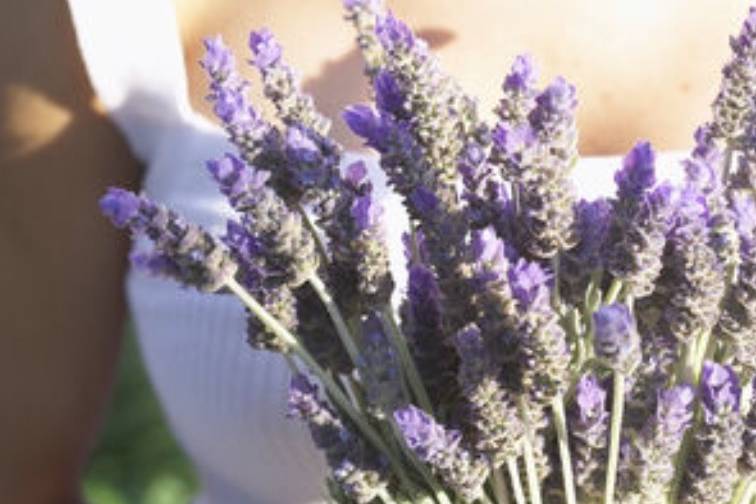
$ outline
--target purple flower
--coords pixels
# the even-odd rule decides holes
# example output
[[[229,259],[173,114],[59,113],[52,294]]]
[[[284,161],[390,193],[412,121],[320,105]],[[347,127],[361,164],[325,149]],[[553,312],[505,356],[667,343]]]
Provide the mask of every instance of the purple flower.
[[[223,41],[221,35],[216,35],[215,37],[207,38],[202,41],[206,51],[205,55],[200,64],[209,74],[223,78],[233,73],[235,68],[235,59],[233,54]]]
[[[549,290],[548,281],[550,277],[538,263],[520,259],[508,270],[508,276],[513,295],[525,310],[534,305],[548,302]]]
[[[577,246],[573,251],[574,256],[582,269],[590,271],[601,266],[603,258],[601,254],[610,227],[612,216],[612,206],[606,199],[601,198],[593,201],[580,200],[576,207],[578,235],[580,240]]]
[[[170,257],[163,253],[151,252],[147,253],[135,252],[129,255],[129,259],[134,268],[145,272],[151,276],[160,277],[175,278],[180,275],[180,268]]]
[[[731,206],[735,216],[735,223],[738,234],[742,240],[753,241],[756,233],[756,205],[751,195],[740,192],[733,192]]]
[[[376,93],[376,103],[379,110],[387,112],[394,115],[400,114],[403,110],[404,96],[401,89],[393,75],[386,71],[379,72],[374,81],[374,85]]]
[[[273,35],[266,27],[258,31],[251,31],[249,38],[249,48],[253,51],[254,57],[253,64],[261,70],[265,70],[274,65],[281,59],[282,53],[282,48]]]
[[[230,153],[226,153],[222,158],[214,160],[207,160],[206,165],[208,170],[219,185],[222,193],[228,197],[233,205],[248,192],[260,189],[264,186],[270,177],[270,171],[254,170],[247,165],[242,160]]]
[[[628,365],[633,364],[628,360],[633,357],[638,350],[638,337],[635,320],[627,304],[615,303],[602,307],[593,314],[594,332],[594,343],[596,354],[610,362],[614,367],[618,367],[626,370]]]
[[[494,129],[492,133],[492,140],[495,147],[502,156],[511,157],[521,153],[533,145],[536,138],[533,130],[529,124],[524,124],[513,127],[500,122]]]
[[[349,165],[346,170],[345,180],[353,190],[357,190],[366,180],[368,171],[365,162],[360,160]]]
[[[448,432],[429,415],[413,405],[395,411],[394,418],[409,448],[424,461],[429,462],[445,452],[457,448],[461,439],[461,432],[453,430]]]
[[[543,92],[536,97],[536,105],[529,117],[531,123],[536,131],[549,137],[558,136],[571,120],[577,105],[576,91],[574,86],[561,77],[557,77]]]
[[[344,120],[353,133],[361,137],[365,140],[367,145],[372,147],[379,151],[384,150],[389,132],[384,121],[378,113],[371,107],[366,105],[359,104],[347,107],[342,114]]]
[[[116,227],[121,228],[125,227],[129,222],[133,218],[138,214],[141,202],[139,197],[133,193],[119,188],[111,187],[103,197],[99,201],[100,208],[104,215],[110,219]]]
[[[351,209],[351,213],[358,231],[360,232],[376,226],[380,223],[380,219],[383,214],[383,208],[379,203],[375,201],[371,194],[356,198]]]
[[[606,396],[606,391],[599,384],[595,376],[591,374],[584,374],[578,382],[575,399],[581,424],[587,428],[593,425],[605,423],[609,415],[605,408]]]
[[[397,46],[404,46],[411,48],[415,43],[415,39],[413,33],[405,23],[395,17],[390,11],[383,17],[378,19],[376,27],[376,33],[381,43],[385,49],[390,50]]]
[[[615,173],[614,179],[618,188],[618,193],[620,197],[638,197],[645,191],[654,186],[656,182],[655,169],[655,154],[649,142],[639,142],[633,148],[625,157],[623,161],[623,168]]]
[[[439,204],[439,200],[433,192],[423,186],[417,186],[410,196],[410,201],[414,207],[414,208],[420,215],[429,216],[435,212]]]
[[[481,495],[483,485],[488,474],[487,463],[481,458],[474,459],[470,452],[460,446],[462,436],[459,431],[446,429],[435,421],[431,416],[413,405],[394,411],[394,418],[408,447],[423,461],[429,464],[439,475],[443,481],[462,496],[467,501],[472,502]]]
[[[532,58],[529,54],[523,54],[516,57],[509,74],[505,78],[503,86],[505,91],[510,90],[518,92],[525,92],[531,89],[537,84],[538,74]]]
[[[659,392],[657,400],[657,409],[655,417],[659,427],[668,439],[675,439],[678,446],[686,430],[691,424],[693,416],[693,403],[695,399],[695,390],[688,384],[676,386]]]
[[[110,188],[100,201],[100,206],[104,214],[118,227],[129,227],[134,234],[146,236],[153,244],[154,248],[148,252],[148,263],[161,257],[160,274],[167,275],[187,286],[191,286],[203,291],[214,292],[223,287],[229,278],[233,278],[237,270],[237,266],[226,249],[212,236],[199,226],[187,223],[175,213],[144,198],[118,188]],[[153,262],[152,266],[159,266]]]
[[[713,422],[720,413],[729,412],[738,412],[740,408],[741,389],[738,376],[732,368],[710,361],[705,361],[703,367],[700,386],[702,402],[705,409],[707,422]]]
[[[318,146],[308,133],[307,131],[300,127],[294,126],[287,129],[286,134],[286,146],[289,154],[295,162],[308,164],[312,164],[316,162],[320,159],[320,150]]]

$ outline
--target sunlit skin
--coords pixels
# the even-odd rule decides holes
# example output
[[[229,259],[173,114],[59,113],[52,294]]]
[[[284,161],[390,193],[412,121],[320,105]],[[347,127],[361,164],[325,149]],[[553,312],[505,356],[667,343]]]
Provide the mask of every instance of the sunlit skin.
[[[111,382],[124,315],[122,283],[127,243],[97,212],[96,201],[107,185],[137,186],[140,170],[113,126],[96,109],[64,2],[37,0],[6,0],[0,3],[0,170],[0,428],[0,503],[77,503],[79,475],[97,428]],[[501,80],[515,54],[528,50],[539,63],[545,80],[561,73],[579,87],[581,147],[582,154],[621,154],[640,137],[649,139],[660,149],[687,149],[694,126],[706,119],[719,79],[719,70],[728,53],[727,36],[736,31],[747,10],[747,1],[637,0],[633,2],[582,0],[473,0],[394,0],[388,4],[436,47],[446,69],[477,97],[486,112],[495,105]],[[205,79],[196,63],[202,56],[200,37],[220,32],[240,55],[245,54],[248,29],[267,25],[276,33],[322,109],[334,119],[336,136],[352,148],[359,145],[345,130],[338,116],[344,105],[364,100],[366,87],[351,30],[342,19],[338,0],[175,0],[183,39],[193,105],[206,114]]]

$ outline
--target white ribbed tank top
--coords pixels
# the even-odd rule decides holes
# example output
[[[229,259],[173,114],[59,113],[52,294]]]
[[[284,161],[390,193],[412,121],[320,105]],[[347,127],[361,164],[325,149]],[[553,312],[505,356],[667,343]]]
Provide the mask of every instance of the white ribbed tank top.
[[[279,355],[251,350],[246,344],[243,308],[232,296],[204,295],[131,271],[126,281],[128,298],[147,369],[174,433],[197,467],[202,487],[196,504],[290,504],[322,502],[324,469],[323,457],[312,448],[307,429],[297,421],[285,418],[289,370]],[[175,13],[170,0],[137,0],[104,2],[100,0],[69,0],[80,49],[94,89],[137,156],[147,167],[144,189],[149,196],[220,235],[230,210],[205,171],[204,161],[231,150],[221,130],[190,109],[186,76]],[[581,196],[591,198],[613,192],[612,174],[620,165],[619,157],[583,158],[575,171],[575,182]],[[386,191],[378,170],[374,170],[388,213],[390,243],[398,244],[406,219],[396,196]],[[657,160],[661,176],[680,180],[679,153],[663,153]],[[404,285],[401,248],[392,249],[392,266],[399,286]]]

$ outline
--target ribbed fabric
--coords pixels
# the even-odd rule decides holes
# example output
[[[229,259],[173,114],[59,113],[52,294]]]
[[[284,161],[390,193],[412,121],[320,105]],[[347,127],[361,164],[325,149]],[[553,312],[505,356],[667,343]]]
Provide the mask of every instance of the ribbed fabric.
[[[175,434],[197,467],[203,487],[196,504],[290,504],[322,502],[324,461],[314,449],[304,426],[285,417],[289,370],[281,358],[270,353],[253,351],[245,344],[243,308],[230,296],[210,296],[179,288],[171,283],[130,272],[127,281],[128,296],[147,369]],[[205,171],[203,162],[230,149],[221,130],[190,110],[186,93],[186,77],[173,7],[169,0],[130,0],[126,2],[94,0],[69,0],[81,51],[94,87],[137,156],[149,166],[143,188],[148,195],[219,234],[230,211]],[[401,291],[406,283],[400,237],[406,226],[406,216],[396,195],[388,193],[372,157],[370,166],[387,209],[387,232],[390,242],[398,245],[391,250],[392,268]],[[582,159],[574,173],[578,192],[587,198],[613,192],[612,174],[621,165],[618,157]],[[671,153],[659,157],[659,171],[662,176],[680,180],[679,154]]]

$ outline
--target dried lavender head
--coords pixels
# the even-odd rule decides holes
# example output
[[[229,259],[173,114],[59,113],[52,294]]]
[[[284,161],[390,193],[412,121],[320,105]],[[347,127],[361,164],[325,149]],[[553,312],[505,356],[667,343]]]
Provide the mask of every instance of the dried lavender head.
[[[298,374],[292,377],[289,392],[289,416],[301,419],[307,423],[316,446],[324,452],[332,473],[333,480],[348,497],[361,504],[366,504],[374,500],[388,485],[384,464],[379,455],[349,430],[335,414],[327,404],[318,398],[318,387],[302,374]]]
[[[664,495],[675,475],[675,457],[679,450],[685,433],[692,423],[695,394],[693,387],[686,385],[680,385],[658,392],[656,413],[648,418],[639,435],[635,437],[622,468],[621,481],[622,493],[628,496],[628,502],[656,502],[659,497]]]
[[[509,268],[508,277],[510,286],[517,303],[517,317],[515,333],[519,352],[523,389],[532,396],[535,401],[543,405],[548,405],[555,395],[565,392],[568,382],[570,355],[567,345],[565,331],[559,323],[559,316],[551,306],[548,283],[549,275],[536,263],[522,259]]]
[[[586,374],[581,377],[577,387],[574,406],[571,410],[568,419],[569,432],[572,438],[574,466],[576,482],[576,486],[581,498],[587,501],[599,498],[602,494],[605,477],[606,449],[608,444],[609,414],[606,408],[606,392],[601,386],[595,376],[591,374]]]
[[[681,502],[688,504],[704,502],[729,502],[738,478],[738,459],[742,456],[744,426],[742,417],[739,412],[741,391],[738,378],[731,368],[708,361],[704,363],[700,387],[701,402],[704,410],[704,421],[695,434],[693,449],[682,486],[683,491]]]
[[[484,454],[495,467],[499,467],[507,458],[518,456],[524,431],[511,391],[507,390],[500,381],[497,360],[483,340],[480,329],[473,323],[458,331],[455,337],[455,345],[460,358],[458,381],[466,401],[465,420],[472,430],[473,445],[477,451]]]
[[[182,218],[173,212],[131,192],[111,187],[99,202],[102,212],[119,228],[128,227],[134,234],[146,236],[152,241],[155,251],[149,255],[154,260],[145,265],[161,275],[169,276],[183,284],[203,291],[212,292],[219,290],[236,274],[237,266],[226,249],[208,233],[198,226],[184,222]],[[153,269],[159,265],[154,262],[155,257],[160,257],[162,264],[158,270]]]
[[[636,366],[639,349],[639,338],[634,317],[628,306],[619,302],[602,307],[593,314],[594,338],[594,347],[596,355],[614,369],[620,370],[626,374]]]
[[[408,447],[424,462],[430,465],[444,483],[457,492],[465,502],[471,502],[479,498],[483,490],[482,486],[488,475],[488,466],[482,458],[475,458],[468,450],[461,446],[461,434],[455,430],[448,430],[436,422],[432,417],[415,406],[410,405],[395,412],[394,417]]]
[[[671,201],[671,186],[664,184],[655,187],[656,178],[654,165],[655,155],[649,143],[641,142],[635,146],[625,158],[623,168],[614,176],[618,187],[616,198],[613,202],[614,217],[610,228],[606,253],[607,269],[615,277],[624,281],[626,292],[637,299],[651,294],[654,289],[654,284],[662,269],[662,258],[672,208]]]

